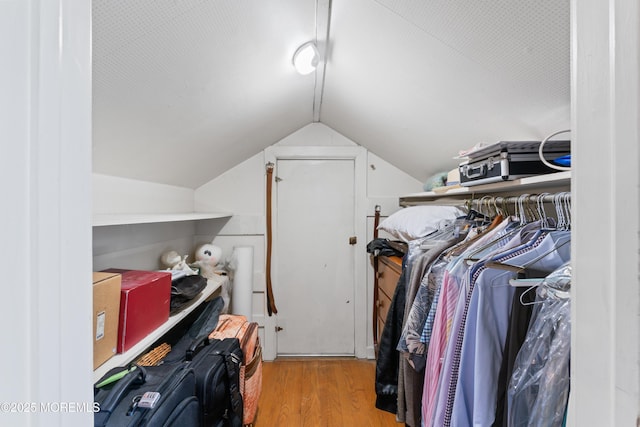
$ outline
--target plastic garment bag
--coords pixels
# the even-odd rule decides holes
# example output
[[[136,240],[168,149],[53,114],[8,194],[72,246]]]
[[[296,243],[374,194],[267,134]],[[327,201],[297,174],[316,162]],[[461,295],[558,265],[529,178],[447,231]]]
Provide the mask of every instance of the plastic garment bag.
[[[538,287],[533,316],[525,341],[517,356],[508,390],[508,426],[562,426],[565,414],[569,392],[570,328],[570,305],[569,292],[571,280],[571,266],[565,264],[546,278]]]

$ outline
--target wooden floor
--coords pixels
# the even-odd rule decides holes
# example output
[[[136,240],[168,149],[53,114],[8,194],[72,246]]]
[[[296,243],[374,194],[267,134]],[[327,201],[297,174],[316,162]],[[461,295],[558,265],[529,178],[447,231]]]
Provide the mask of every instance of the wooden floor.
[[[263,363],[263,385],[255,427],[290,427],[307,426],[311,427],[390,426],[396,427],[400,425],[395,420],[395,415],[375,408],[375,361],[349,358],[280,358],[275,361]]]

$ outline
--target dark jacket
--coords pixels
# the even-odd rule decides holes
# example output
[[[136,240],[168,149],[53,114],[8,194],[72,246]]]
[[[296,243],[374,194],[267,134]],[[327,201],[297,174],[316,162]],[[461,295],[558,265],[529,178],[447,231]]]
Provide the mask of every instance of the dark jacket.
[[[376,365],[376,371],[375,386],[377,398],[376,399],[376,408],[396,414],[397,410],[398,388],[399,353],[396,349],[397,345],[402,333],[403,320],[405,307],[406,294],[405,265],[407,256],[403,257],[403,268],[397,285],[394,294],[380,339]]]

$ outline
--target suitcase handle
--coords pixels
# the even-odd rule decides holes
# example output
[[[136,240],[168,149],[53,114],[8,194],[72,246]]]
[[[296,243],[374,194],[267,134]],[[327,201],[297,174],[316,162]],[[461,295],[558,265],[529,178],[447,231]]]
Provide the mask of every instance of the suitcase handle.
[[[475,168],[469,165],[464,166],[463,171],[462,171],[465,176],[470,179],[471,179],[483,176],[487,173],[486,172],[487,165],[484,163],[477,167]],[[472,171],[477,170],[477,173]]]
[[[245,378],[250,378],[256,371],[259,365],[262,361],[262,349],[259,343],[258,344],[254,354],[251,360],[246,364],[245,371]]]
[[[136,369],[126,375],[121,379],[115,383],[114,387],[110,390],[108,395],[100,405],[100,412],[110,415],[115,409],[124,397],[133,386],[144,384],[146,380],[146,371],[142,366],[136,365]],[[108,420],[108,416],[104,419]]]
[[[185,360],[188,362],[192,361],[195,356],[199,351],[198,347],[202,346],[203,347],[207,347],[210,343],[208,334],[203,336],[195,339],[192,343],[188,350],[186,351]]]

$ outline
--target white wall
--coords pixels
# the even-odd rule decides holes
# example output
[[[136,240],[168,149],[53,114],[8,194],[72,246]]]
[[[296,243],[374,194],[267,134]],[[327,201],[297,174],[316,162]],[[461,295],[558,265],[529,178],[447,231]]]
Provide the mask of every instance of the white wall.
[[[177,222],[93,227],[93,271],[99,271],[107,268],[146,269],[151,270],[161,268],[160,257],[164,251],[174,250],[181,254],[190,256],[189,260],[194,261],[193,252],[195,248],[194,237],[196,233],[196,221]],[[194,211],[194,190],[192,189],[99,174],[92,174],[93,190],[93,214],[189,213]],[[204,225],[213,230],[222,226],[225,220],[207,220]]]
[[[170,213],[193,212],[194,208],[194,190],[187,188],[149,182],[94,173],[92,177],[93,191],[93,203],[92,210],[93,214],[157,213]]]
[[[2,402],[82,402],[91,401],[91,350],[80,337],[90,335],[90,208],[90,47],[90,2],[5,0],[0,3],[0,47],[7,67],[0,67],[0,130],[2,151],[0,173],[5,184],[5,200],[11,200],[11,208],[0,211],[3,240],[0,256],[8,266],[25,266],[21,286],[3,286],[5,305],[0,315],[3,337],[12,347],[0,359],[5,367],[0,393]],[[640,323],[638,267],[639,194],[638,163],[638,32],[640,16],[636,0],[572,1],[573,17],[574,55],[574,119],[576,166],[574,178],[574,208],[581,216],[575,216],[574,261],[575,275],[572,391],[570,425],[634,425],[639,412],[638,344]],[[51,412],[32,414],[2,415],[6,425],[81,426],[91,425],[91,414]],[[401,189],[398,193],[413,192],[417,189]]]
[[[569,426],[631,426],[640,424],[640,286],[638,264],[639,259],[640,183],[638,168],[640,164],[640,49],[640,6],[637,0],[584,1],[572,0],[572,128],[573,182],[572,255],[574,274],[572,289],[572,375]]]
[[[0,229],[3,241],[0,250],[0,257],[11,271],[2,279],[3,303],[0,319],[4,344],[0,362],[3,367],[0,401],[3,405],[0,424],[15,426],[90,426],[93,418],[91,326],[91,230],[90,215],[91,185],[91,71],[90,38],[91,2],[7,0],[0,2],[0,49],[3,65],[0,69],[0,134],[0,175],[4,184]],[[76,402],[86,407],[61,410],[61,404]]]
[[[199,188],[195,192],[195,207],[197,211],[213,210],[234,212],[234,216],[220,231],[214,242],[223,248],[225,254],[231,254],[234,245],[250,245],[254,247],[254,319],[264,326],[265,322],[265,249],[265,162],[264,153],[260,153]],[[371,153],[367,155],[367,201],[372,216],[374,204],[383,204],[387,214],[398,209],[398,195],[413,192],[421,191],[422,183],[414,179]],[[357,144],[323,124],[313,123],[301,129],[278,142],[274,147],[308,147],[310,151],[315,147],[357,147]],[[270,334],[266,334],[262,331],[266,359],[275,358],[275,344]],[[368,278],[367,319],[371,317],[372,279]],[[367,320],[367,355],[373,356],[370,321]],[[364,250],[359,262],[369,264],[368,256]],[[201,240],[206,241],[209,236],[203,235]],[[363,218],[368,224],[370,219]]]
[[[230,212],[234,215],[230,219],[93,227],[93,271],[109,268],[153,269],[161,268],[159,257],[165,251],[172,250],[191,255],[196,247],[203,243],[212,242],[223,249],[223,257],[229,260],[235,246],[250,246],[254,248],[254,292],[253,296],[254,320],[264,326],[265,288],[265,159],[264,152],[252,157],[196,190],[93,173],[93,214],[196,212]],[[367,236],[372,236],[373,212],[376,204],[383,205],[383,216],[398,210],[398,194],[420,191],[422,184],[372,153],[367,153],[366,168],[367,217],[365,225]],[[353,142],[323,124],[310,124],[280,141],[274,147],[330,147],[359,147]],[[367,253],[363,251],[360,262],[366,267],[367,292],[371,293],[372,273]],[[275,350],[261,328],[261,338],[265,345],[265,354],[275,356]],[[371,332],[367,331],[367,355],[373,356]],[[371,311],[371,297],[367,296],[367,312]]]

